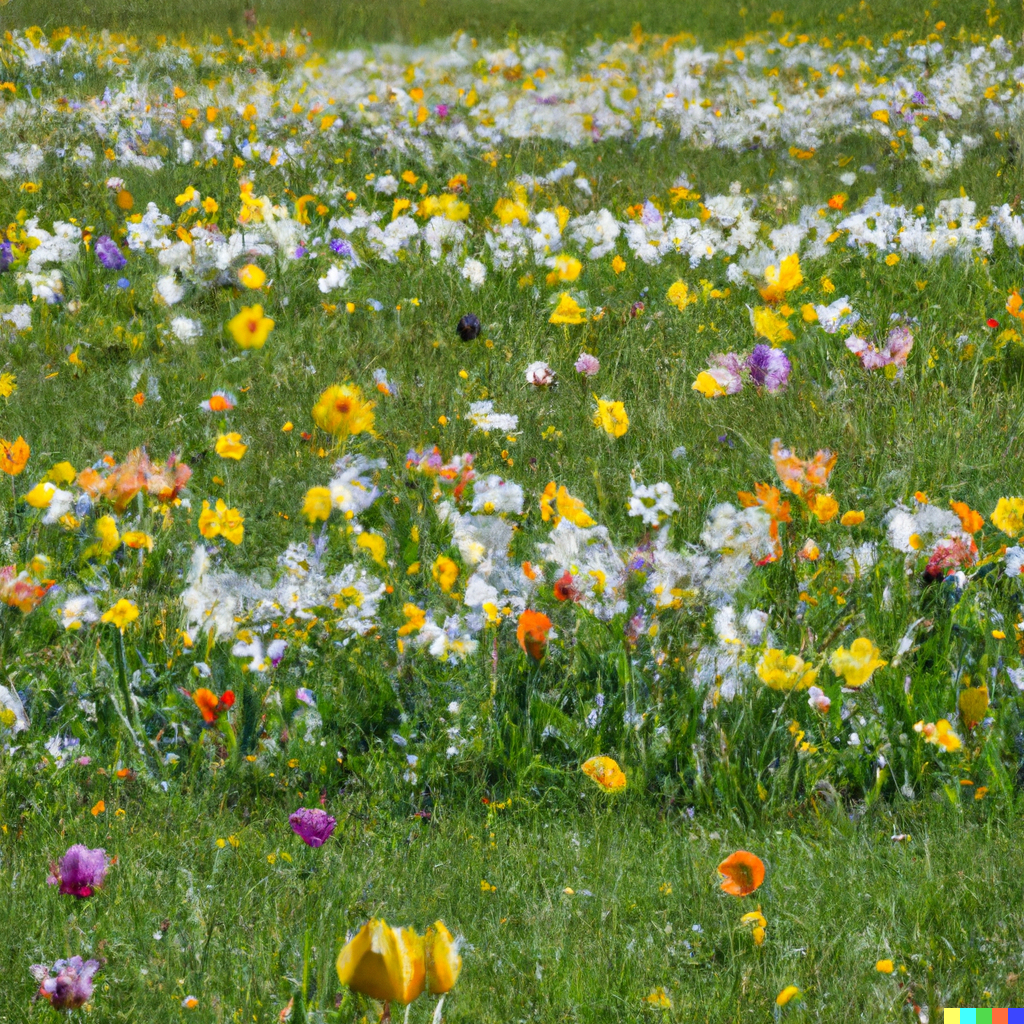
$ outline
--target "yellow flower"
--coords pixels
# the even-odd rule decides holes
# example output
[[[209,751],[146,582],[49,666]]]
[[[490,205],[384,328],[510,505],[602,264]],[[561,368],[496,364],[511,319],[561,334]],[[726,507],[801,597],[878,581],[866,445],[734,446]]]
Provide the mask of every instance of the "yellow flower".
[[[935,723],[927,723],[920,721],[914,725],[914,731],[923,735],[926,741],[940,747],[947,752],[956,752],[962,745],[961,740],[953,731],[948,720],[942,719]]]
[[[581,770],[605,791],[613,792],[625,788],[627,784],[626,776],[616,761],[609,757],[600,756],[589,759],[581,766]]]
[[[835,674],[842,677],[847,687],[858,688],[868,682],[875,670],[889,664],[878,657],[880,651],[869,638],[860,637],[853,642],[848,650],[842,646],[831,655],[830,666]]]
[[[249,289],[258,289],[263,286],[266,280],[266,273],[257,265],[250,263],[242,267],[238,272],[238,276],[239,280],[243,286]]]
[[[598,407],[593,419],[595,426],[603,429],[610,435],[616,438],[621,437],[628,431],[629,421],[624,405],[621,401],[609,401],[595,397]]]
[[[101,616],[101,622],[114,624],[122,633],[126,626],[139,618],[139,610],[136,604],[125,598],[121,598]]]
[[[332,496],[328,487],[311,487],[306,494],[302,510],[311,523],[320,520],[328,520],[332,510]]]
[[[373,411],[376,403],[364,401],[360,390],[356,385],[331,385],[322,394],[312,410],[312,418],[317,426],[343,440],[348,437],[364,432],[373,433],[375,417]]]
[[[864,521],[865,517],[864,512],[850,510],[843,514],[840,521],[843,526],[854,526],[859,525]]]
[[[9,442],[0,438],[0,471],[8,475],[15,476],[20,474],[24,469],[30,456],[30,447],[20,435],[15,441]]]
[[[800,996],[800,991],[796,985],[789,985],[784,988],[777,996],[775,1001],[777,1006],[782,1007],[786,1005],[795,997]]]
[[[989,693],[985,684],[976,687],[968,686],[960,692],[958,704],[962,720],[968,730],[972,730],[984,719],[989,706]]]
[[[238,345],[243,349],[262,348],[269,334],[273,329],[275,324],[274,320],[264,315],[262,304],[257,304],[251,307],[243,307],[237,315],[228,321],[227,328]]]
[[[687,284],[681,280],[677,280],[669,288],[666,296],[669,302],[673,304],[679,311],[683,311],[687,306],[697,301],[697,295],[690,292]]]
[[[648,996],[644,997],[644,1002],[656,1007],[669,1010],[672,1010],[672,1002],[664,987],[658,987],[651,992]]]
[[[788,326],[787,322],[768,307],[756,307],[752,313],[752,319],[755,335],[766,338],[773,346],[777,346],[784,341],[793,340],[795,336]]]
[[[549,318],[549,322],[553,324],[570,324],[574,325],[586,322],[585,309],[580,307],[568,292],[562,292],[556,307]]]
[[[57,489],[53,483],[47,482],[40,482],[23,496],[23,500],[28,503],[31,507],[38,509],[43,509],[48,508]]]
[[[524,205],[513,200],[504,197],[498,199],[495,205],[494,210],[503,226],[507,226],[517,219],[524,227],[528,224],[529,214]]]
[[[751,932],[755,945],[761,946],[764,941],[767,922],[760,909],[742,915],[741,922],[744,926],[751,928]]]
[[[70,462],[65,461],[55,464],[46,474],[43,479],[59,484],[72,482],[75,478],[77,474]]]
[[[216,453],[222,458],[226,459],[241,460],[247,450],[248,446],[241,441],[241,435],[236,432],[218,435],[215,447]]]
[[[376,563],[385,567],[386,542],[384,538],[376,533],[368,532],[361,533],[357,540],[357,545],[362,548],[368,551]]]
[[[398,629],[398,636],[405,636],[422,629],[426,621],[425,611],[414,604],[410,603],[405,603],[402,610],[406,620],[405,624]]]
[[[617,275],[622,273],[626,268],[627,265],[625,261],[619,254],[613,257],[611,265],[613,270]]]
[[[555,482],[551,481],[546,487],[540,499],[540,507],[542,519],[545,523],[552,520],[555,527],[563,516],[578,528],[587,528],[595,525],[595,521],[585,512],[584,502],[570,495],[564,485],[556,487]]]
[[[764,302],[774,303],[780,301],[786,293],[798,287],[804,280],[800,267],[798,254],[794,253],[782,260],[778,268],[774,266],[768,266],[765,271],[766,286],[759,289]]]
[[[716,398],[726,394],[726,390],[710,372],[706,371],[701,371],[692,385],[692,389],[698,391],[706,398]]]
[[[10,397],[17,388],[16,379],[15,375],[8,373],[0,374],[0,397],[5,399]]]
[[[808,689],[815,681],[820,670],[796,655],[788,655],[782,650],[770,648],[764,652],[755,669],[760,680],[771,688],[778,690]]]
[[[427,991],[435,995],[441,995],[451,990],[457,982],[462,966],[462,960],[458,950],[459,944],[441,921],[437,921],[428,928],[423,940],[425,952],[426,982]]]
[[[1011,498],[1000,498],[995,509],[990,517],[994,525],[1004,533],[1013,538],[1017,538],[1024,530],[1024,498],[1015,497]]]
[[[153,538],[148,534],[142,531],[127,531],[122,536],[121,540],[128,548],[139,549],[145,548],[149,552],[153,551],[154,543]]]
[[[109,515],[104,515],[97,520],[95,526],[96,543],[87,548],[84,554],[84,558],[101,557],[108,557],[115,552],[120,545],[121,540],[115,519]]]
[[[202,536],[208,539],[212,539],[220,536],[236,545],[241,544],[244,534],[244,518],[237,508],[228,509],[223,499],[217,499],[215,510],[211,510],[208,501],[203,500],[203,508],[199,516],[198,527]]]
[[[881,959],[876,962],[875,968],[878,973],[891,974],[894,972],[894,962],[890,959]]]
[[[831,494],[810,494],[806,500],[809,511],[816,516],[820,523],[827,523],[837,515],[839,508],[838,503]]]
[[[547,276],[546,280],[549,285],[561,282],[575,282],[582,271],[582,264],[577,258],[564,254],[560,254],[554,258],[554,268]]]
[[[897,253],[892,253],[886,256],[885,261],[886,265],[891,267],[896,265],[900,261],[900,257]]]
[[[432,575],[434,579],[445,593],[449,593],[459,574],[459,568],[456,562],[444,555],[439,555],[432,566]]]
[[[372,919],[342,948],[337,961],[337,973],[341,983],[371,998],[386,1002],[411,1003],[423,992],[426,979],[423,941],[412,928],[392,929],[381,919]]]

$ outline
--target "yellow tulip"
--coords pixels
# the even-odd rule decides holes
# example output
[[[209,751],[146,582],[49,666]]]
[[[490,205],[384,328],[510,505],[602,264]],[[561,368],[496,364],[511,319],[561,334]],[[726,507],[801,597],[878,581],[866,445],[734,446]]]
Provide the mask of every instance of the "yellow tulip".
[[[411,928],[393,929],[382,919],[372,919],[342,948],[337,961],[337,970],[340,982],[354,990],[377,1000],[409,1004],[424,991],[426,977],[423,939]]]
[[[452,936],[442,921],[437,921],[434,925],[429,927],[424,937],[426,980],[427,990],[432,994],[438,995],[446,993],[452,989],[458,980],[462,965],[462,960],[458,950],[459,943]]]

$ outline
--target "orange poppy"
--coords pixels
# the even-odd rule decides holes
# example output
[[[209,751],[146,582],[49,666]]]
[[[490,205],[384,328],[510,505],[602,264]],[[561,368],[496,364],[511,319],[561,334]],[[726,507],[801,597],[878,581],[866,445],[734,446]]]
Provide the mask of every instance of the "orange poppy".
[[[206,688],[199,688],[191,696],[201,712],[204,721],[211,724],[215,722],[219,714],[233,705],[235,698],[232,691],[227,691],[219,698],[210,690]]]
[[[19,475],[24,469],[30,454],[30,447],[20,435],[15,441],[11,442],[0,440],[0,471],[12,476]]]
[[[791,492],[805,499],[817,493],[824,491],[838,456],[829,450],[819,450],[811,460],[802,460],[791,451],[783,447],[777,438],[772,442],[771,455],[777,472],[784,486]]]
[[[763,862],[755,855],[747,851],[741,850],[732,854],[718,865],[718,870],[724,879],[721,884],[721,889],[732,896],[745,896],[751,894],[764,882],[765,868]]]
[[[562,577],[555,581],[554,586],[554,596],[559,602],[570,601],[576,602],[580,600],[580,596],[575,584],[574,577],[570,571],[566,570]]]
[[[527,609],[519,616],[517,632],[517,639],[522,649],[532,658],[536,661],[541,661],[544,655],[549,631],[552,626],[552,622],[545,614]]]

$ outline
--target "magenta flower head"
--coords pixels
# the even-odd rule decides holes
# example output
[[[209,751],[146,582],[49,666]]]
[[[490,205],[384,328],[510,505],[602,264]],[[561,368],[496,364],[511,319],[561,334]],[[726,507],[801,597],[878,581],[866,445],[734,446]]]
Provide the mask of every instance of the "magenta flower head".
[[[337,824],[336,819],[321,809],[301,808],[289,816],[289,822],[294,832],[308,845],[313,848],[317,848],[323,845],[332,834]]]
[[[108,862],[105,850],[101,848],[92,850],[81,844],[76,844],[71,847],[57,865],[51,865],[51,874],[46,881],[51,885],[59,885],[60,894],[69,894],[79,898],[86,898],[92,896],[95,890],[102,885],[108,868]]]
[[[66,960],[59,960],[50,967],[46,965],[34,965],[31,969],[33,976],[41,982],[38,995],[48,1000],[56,1010],[72,1010],[81,1008],[93,996],[93,978],[101,963],[92,959],[85,961],[79,955]]]
[[[786,386],[791,370],[790,360],[782,350],[763,344],[757,344],[747,359],[747,367],[752,381],[757,385],[765,387],[768,392],[773,393],[780,391]]]

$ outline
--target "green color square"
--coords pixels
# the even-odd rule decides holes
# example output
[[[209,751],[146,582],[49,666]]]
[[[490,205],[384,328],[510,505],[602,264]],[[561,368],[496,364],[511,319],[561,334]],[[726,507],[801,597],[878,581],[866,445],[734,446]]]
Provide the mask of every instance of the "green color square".
[[[991,1008],[986,1009],[978,1008],[976,1011],[976,1024],[992,1024],[993,1012]]]

